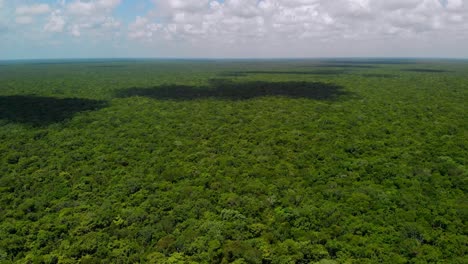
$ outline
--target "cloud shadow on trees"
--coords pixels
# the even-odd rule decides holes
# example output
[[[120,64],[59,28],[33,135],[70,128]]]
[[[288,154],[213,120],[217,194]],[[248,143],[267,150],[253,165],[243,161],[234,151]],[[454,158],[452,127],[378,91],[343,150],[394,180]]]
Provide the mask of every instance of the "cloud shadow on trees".
[[[441,73],[450,72],[446,70],[430,69],[417,68],[413,68],[411,69],[403,69],[402,71],[412,72],[427,73]]]
[[[417,63],[417,61],[410,59],[357,59],[349,59],[339,60],[331,59],[329,60],[325,60],[321,61],[321,63],[328,64],[341,64],[356,65],[360,64],[375,65],[380,65],[378,64],[387,65],[392,65],[409,64],[413,64]]]
[[[378,66],[374,65],[370,65],[352,64],[321,64],[317,65],[313,65],[308,67],[323,68],[350,68],[367,69],[378,68]]]
[[[64,98],[44,97],[28,95],[16,95],[12,96],[0,96],[0,120],[6,120],[10,122],[28,124],[34,126],[44,126],[63,121],[69,119],[79,112],[101,109],[108,104],[104,101],[75,98]]]
[[[129,66],[127,65],[98,65],[94,66],[90,66],[90,68],[125,68]]]
[[[347,73],[347,71],[342,69],[321,69],[323,70],[317,69],[319,70],[299,71],[277,71],[273,70],[263,71],[265,70],[259,71],[242,71],[226,72],[220,73],[220,76],[229,77],[241,77],[246,76],[250,74],[273,74],[278,75],[276,74],[287,75],[336,75],[343,74]]]
[[[344,91],[344,87],[333,84],[318,82],[266,82],[262,81],[246,82],[234,82],[222,80],[213,80],[210,85],[201,87],[196,86],[176,85],[166,85],[149,88],[139,88],[137,87],[125,89],[118,91],[116,95],[120,98],[139,96],[165,100],[192,100],[208,98],[212,98],[228,100],[245,100],[259,97],[270,96],[281,96],[293,98],[305,98],[319,100],[335,100],[342,96],[349,95],[349,92]]]
[[[362,74],[360,75],[364,77],[377,78],[386,78],[390,79],[393,78],[397,78],[398,76],[393,74],[377,73],[371,73],[367,74]]]

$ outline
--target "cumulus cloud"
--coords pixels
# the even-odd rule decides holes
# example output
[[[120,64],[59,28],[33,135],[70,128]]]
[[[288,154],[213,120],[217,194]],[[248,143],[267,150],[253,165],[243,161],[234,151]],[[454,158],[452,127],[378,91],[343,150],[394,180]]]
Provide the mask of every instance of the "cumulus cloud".
[[[157,24],[151,24],[148,19],[143,17],[137,16],[135,21],[129,25],[129,37],[132,39],[142,39],[151,38],[153,35],[153,31],[157,31]],[[156,30],[152,29],[153,25],[154,25]]]
[[[61,0],[56,7],[56,9],[51,12],[46,23],[43,28],[45,32],[53,32],[58,33],[65,32],[74,37],[80,37],[84,35],[92,35],[95,37],[101,36],[105,33],[112,34],[112,30],[117,30],[121,25],[118,19],[112,16],[113,11],[121,2],[121,0],[101,0],[85,1],[81,0],[67,1]]]
[[[55,37],[63,34],[64,38],[68,36],[79,37],[88,37],[95,41],[107,38],[121,34],[122,23],[118,18],[114,16],[114,10],[121,4],[122,0],[60,0],[52,1],[48,4],[44,3],[38,3],[38,0],[18,1],[10,1],[0,0],[0,27],[4,33],[6,28],[11,32],[15,32],[17,36],[21,35],[25,38],[40,38],[42,33],[45,37],[50,35],[43,33],[54,33]]]
[[[21,1],[19,5],[13,1],[0,0],[0,6],[7,6],[8,10],[0,8],[0,25],[7,25],[10,31],[16,29],[53,33],[60,35],[96,41],[122,35],[126,36],[127,44],[136,45],[141,42],[151,45],[164,45],[168,47],[183,46],[188,50],[195,46],[202,47],[211,46],[222,51],[235,50],[241,51],[268,52],[274,55],[273,49],[291,51],[293,46],[312,56],[323,54],[321,52],[341,45],[343,50],[364,47],[376,49],[392,42],[414,46],[418,43],[435,43],[462,42],[468,40],[468,1],[464,0],[293,0],[145,0],[146,8],[133,9],[133,21],[122,22],[128,19],[118,17],[115,10],[124,1],[120,0],[59,0],[45,4],[35,0]]]
[[[30,5],[22,5],[17,7],[15,11],[16,16],[15,21],[18,24],[23,25],[27,25],[33,23],[36,16],[38,16],[46,14],[50,11],[50,8],[48,4],[34,4]],[[0,3],[2,6],[3,4],[4,3]]]
[[[70,34],[76,37],[79,37],[81,35],[80,26],[78,25],[72,25],[70,28]]]
[[[29,16],[45,14],[49,12],[50,10],[50,8],[48,4],[34,4],[32,5],[23,5],[16,8],[16,14],[22,16]]]
[[[54,10],[56,11],[52,12],[48,19],[48,20],[44,27],[44,30],[48,32],[63,32],[63,31],[65,24],[65,19],[63,16],[61,11],[59,10]]]
[[[444,4],[447,9],[452,10],[457,10],[464,7],[466,8],[467,4],[462,0],[447,0],[443,2],[446,4]]]
[[[67,9],[71,14],[78,15],[86,16],[99,15],[103,13],[107,13],[111,11],[121,3],[121,0],[106,0],[86,1],[76,0],[67,5]]]
[[[210,1],[208,0],[153,0],[157,8],[160,13],[166,12],[170,13],[183,11],[181,12],[202,12],[207,8]]]
[[[16,16],[15,22],[18,24],[25,25],[30,24],[34,21],[33,17],[29,16],[18,16],[17,18]]]
[[[384,38],[389,35],[407,35],[447,29],[452,23],[466,24],[466,3],[461,0],[333,0],[227,0],[223,1],[195,0],[154,0],[158,24],[153,23],[150,17],[145,18],[139,17],[129,28],[129,36],[133,38],[137,36],[154,37],[165,36],[169,39],[177,39],[184,38],[192,40],[206,39],[240,41],[258,38],[315,39],[319,41],[341,38]]]

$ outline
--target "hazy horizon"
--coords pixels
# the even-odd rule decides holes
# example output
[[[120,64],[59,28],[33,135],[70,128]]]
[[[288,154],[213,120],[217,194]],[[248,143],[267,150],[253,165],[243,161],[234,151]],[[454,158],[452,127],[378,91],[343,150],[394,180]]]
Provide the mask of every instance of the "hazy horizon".
[[[50,61],[61,61],[65,62],[82,61],[94,61],[96,62],[109,61],[155,61],[159,60],[163,61],[167,60],[182,61],[254,61],[302,61],[300,60],[309,61],[321,61],[326,62],[343,61],[347,61],[351,62],[356,61],[368,61],[370,62],[378,60],[401,61],[409,61],[413,62],[420,61],[463,61],[468,60],[468,57],[244,57],[177,57],[88,57],[50,58],[39,58],[28,58],[6,59],[0,59],[0,62],[27,62]]]

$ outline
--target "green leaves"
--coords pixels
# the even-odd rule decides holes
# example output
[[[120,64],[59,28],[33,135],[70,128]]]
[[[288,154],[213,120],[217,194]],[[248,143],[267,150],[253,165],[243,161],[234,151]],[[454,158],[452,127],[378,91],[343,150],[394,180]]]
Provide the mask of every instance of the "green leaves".
[[[196,62],[156,62],[132,62],[123,67],[100,67],[90,70],[85,64],[1,67],[0,92],[0,174],[0,262],[67,263],[316,263],[423,263],[434,262],[461,263],[467,252],[464,220],[466,216],[466,105],[468,68],[465,63],[441,64],[448,71],[439,73],[400,71],[405,65],[388,65],[376,67],[346,67],[347,74],[296,74],[307,72],[308,62],[220,62],[215,64]],[[133,92],[132,97],[114,98],[117,91]],[[222,75],[225,80],[211,81],[226,72],[243,73]],[[321,100],[331,92],[341,94]],[[39,126],[30,126],[42,120],[47,122]],[[133,87],[155,87],[142,90]]]

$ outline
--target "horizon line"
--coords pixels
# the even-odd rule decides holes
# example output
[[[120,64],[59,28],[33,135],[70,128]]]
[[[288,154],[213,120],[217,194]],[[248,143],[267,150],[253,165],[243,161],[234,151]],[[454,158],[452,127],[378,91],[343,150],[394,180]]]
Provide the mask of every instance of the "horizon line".
[[[206,60],[210,61],[223,60],[294,60],[337,60],[335,59],[354,60],[358,59],[371,60],[385,59],[390,60],[468,60],[468,57],[406,57],[376,56],[362,57],[356,56],[342,57],[339,56],[335,57],[74,57],[52,58],[27,58],[5,59],[0,59],[0,62],[10,62],[33,61],[55,61],[78,60],[196,60]]]

